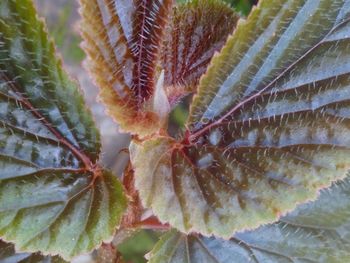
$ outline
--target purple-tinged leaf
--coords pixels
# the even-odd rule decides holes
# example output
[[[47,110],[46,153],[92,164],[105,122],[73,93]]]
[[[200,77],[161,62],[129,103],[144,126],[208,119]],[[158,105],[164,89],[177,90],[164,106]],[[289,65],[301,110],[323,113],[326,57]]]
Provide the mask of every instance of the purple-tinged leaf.
[[[178,99],[192,92],[195,92],[200,78],[205,72],[215,52],[220,50],[226,42],[228,35],[233,32],[239,17],[234,12],[227,4],[219,0],[194,0],[174,7],[172,13],[171,18],[166,31],[164,47],[162,53],[162,66],[165,70],[165,87],[171,104],[175,104]]]

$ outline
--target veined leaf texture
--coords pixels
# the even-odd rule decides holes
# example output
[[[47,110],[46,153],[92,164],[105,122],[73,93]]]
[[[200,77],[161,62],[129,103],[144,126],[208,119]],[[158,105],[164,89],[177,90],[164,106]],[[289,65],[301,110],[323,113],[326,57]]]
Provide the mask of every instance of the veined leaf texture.
[[[296,210],[272,224],[260,227],[255,230],[237,234],[228,240],[218,239],[212,237],[208,238],[197,235],[188,236],[172,231],[164,235],[149,255],[151,263],[159,263],[166,262],[173,263],[184,262],[199,263],[204,262],[227,263],[231,262],[240,263],[250,262],[257,263],[285,263],[298,262],[302,263],[317,262],[337,263],[348,262],[350,258],[350,230],[349,209],[350,181],[348,176],[344,181],[334,183],[330,188],[322,190],[317,201],[301,205]]]
[[[87,67],[95,78],[96,83],[100,88],[100,98],[106,104],[108,112],[120,125],[123,130],[141,135],[146,135],[157,131],[161,126],[157,112],[152,111],[150,99],[153,95],[159,72],[156,67],[165,26],[167,22],[172,5],[173,0],[92,0],[81,0],[82,28],[83,36],[85,40],[84,47],[88,55]]]
[[[170,20],[166,31],[164,45],[162,52],[162,67],[165,71],[165,88],[170,102],[173,106],[182,97],[191,93],[195,92],[200,78],[205,72],[209,63],[215,52],[220,51],[227,39],[228,35],[232,33],[238,20],[238,16],[234,12],[232,8],[220,0],[196,0],[183,4],[179,4],[173,8]]]
[[[162,222],[166,222],[186,233],[194,232],[228,238],[236,232],[255,228],[262,224],[273,222],[300,203],[317,198],[318,192],[321,188],[329,187],[332,181],[344,178],[350,166],[349,150],[350,126],[350,73],[349,57],[350,45],[350,0],[329,1],[325,0],[261,0],[246,21],[239,22],[235,31],[219,54],[214,57],[207,72],[200,81],[198,91],[193,100],[186,134],[181,142],[167,137],[159,137],[143,142],[134,141],[131,150],[132,162],[135,168],[136,185],[144,205],[151,208]]]
[[[198,259],[210,250],[204,248],[213,245],[225,249],[232,246],[232,240],[241,240],[235,245],[251,252],[262,244],[258,234],[283,238],[284,228],[300,232],[298,224],[310,228],[307,222],[317,225],[315,232],[329,230],[327,223],[310,221],[304,208],[314,216],[322,212],[325,220],[331,213],[305,204],[286,217],[281,217],[301,203],[317,199],[320,189],[329,187],[335,180],[344,179],[349,168],[350,126],[350,59],[350,0],[261,0],[247,19],[239,21],[228,7],[216,0],[195,1],[174,8],[172,0],[81,0],[82,31],[88,56],[87,66],[101,90],[100,97],[122,129],[136,135],[130,149],[131,161],[135,174],[135,183],[144,206],[151,209],[159,219],[185,233],[198,233],[188,237],[171,231],[161,242],[192,248],[200,246],[205,250],[197,250]],[[60,254],[66,259],[90,250],[112,236],[120,220],[126,201],[119,181],[99,164],[100,145],[97,131],[75,83],[70,80],[55,55],[53,44],[48,40],[42,24],[37,18],[31,0],[2,0],[0,6],[0,158],[0,236],[15,243],[20,250],[31,251],[41,250],[46,254]],[[166,98],[174,105],[177,99],[196,90],[183,139],[176,140],[164,134],[164,123],[154,105],[167,108]],[[341,186],[340,197],[346,196],[347,180]],[[231,240],[222,242],[201,236],[223,237]],[[326,248],[316,255],[333,256]],[[333,209],[344,208],[348,204],[339,202]],[[272,223],[279,219],[279,223],[258,228],[262,224]],[[339,245],[339,254],[349,247]],[[232,24],[232,33],[237,23],[234,33],[226,40]],[[321,200],[329,200],[322,191]],[[173,252],[177,253],[178,246],[173,246]],[[280,241],[281,251],[285,244]]]
[[[42,22],[36,16],[32,1],[28,0],[1,0],[0,5],[0,236],[7,241],[14,242],[20,251],[41,251],[45,254],[59,254],[66,259],[91,250],[113,236],[114,232],[120,221],[122,213],[126,206],[126,201],[121,184],[114,175],[100,167],[99,161],[100,147],[99,134],[93,123],[90,113],[86,108],[76,83],[69,78],[62,68],[61,63],[56,57],[53,43],[49,41]]]

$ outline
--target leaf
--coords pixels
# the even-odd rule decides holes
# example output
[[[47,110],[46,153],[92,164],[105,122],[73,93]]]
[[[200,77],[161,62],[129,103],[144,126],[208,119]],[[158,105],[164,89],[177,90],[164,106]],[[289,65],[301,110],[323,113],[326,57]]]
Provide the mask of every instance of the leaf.
[[[182,97],[196,90],[200,78],[205,72],[210,61],[215,52],[220,50],[225,43],[229,34],[232,33],[238,20],[238,16],[234,12],[229,6],[220,0],[195,0],[174,6],[170,21],[166,31],[164,46],[162,53],[162,66],[165,70],[165,85],[170,102],[173,104]]]
[[[301,205],[295,211],[273,224],[261,227],[256,230],[237,234],[229,240],[201,237],[197,235],[186,236],[175,231],[170,231],[162,237],[150,254],[150,263],[164,262],[173,263],[178,262],[185,263],[209,262],[222,263],[230,262],[241,263],[249,262],[280,263],[298,262],[302,263],[317,262],[331,262],[335,263],[350,262],[350,256],[349,252],[350,246],[350,176],[343,181],[334,183],[331,188],[322,190],[319,199],[314,202]]]
[[[14,246],[14,245],[4,242],[0,240],[0,262],[7,263],[17,262],[26,263],[40,263],[38,262],[47,263],[63,263],[67,262],[65,261],[60,258],[56,256],[53,257],[49,256],[42,256],[41,254],[37,253],[32,254],[30,253],[24,253],[18,252],[16,253]]]
[[[132,1],[118,0],[81,0],[82,30],[84,41],[83,46],[88,56],[86,64],[100,89],[100,98],[106,104],[108,113],[118,122],[124,131],[135,133],[142,136],[158,131],[162,124],[156,112],[153,111],[150,98],[154,95],[155,87],[159,73],[156,69],[163,33],[169,12],[172,6],[172,0],[136,0]]]
[[[235,232],[255,228],[262,224],[273,222],[285,213],[294,209],[298,203],[316,199],[319,189],[330,186],[332,181],[344,178],[350,167],[350,73],[350,42],[348,37],[350,28],[350,1],[317,1],[275,0],[261,2],[252,12],[247,21],[240,22],[235,32],[219,55],[214,57],[205,76],[201,80],[198,93],[193,100],[187,131],[183,139],[179,141],[164,137],[154,138],[146,142],[134,142],[131,148],[131,158],[135,171],[136,185],[144,206],[152,209],[163,223],[167,222],[182,232],[198,232],[208,236],[212,234],[228,238]]]
[[[41,251],[45,254],[59,254],[67,260],[78,254],[88,252],[105,240],[111,238],[119,222],[126,203],[121,184],[115,176],[100,167],[98,157],[100,153],[99,134],[85,105],[76,83],[72,81],[62,69],[61,62],[56,57],[53,43],[49,41],[42,22],[38,20],[31,0],[1,0],[0,5],[0,184],[0,237],[15,244],[20,251]]]

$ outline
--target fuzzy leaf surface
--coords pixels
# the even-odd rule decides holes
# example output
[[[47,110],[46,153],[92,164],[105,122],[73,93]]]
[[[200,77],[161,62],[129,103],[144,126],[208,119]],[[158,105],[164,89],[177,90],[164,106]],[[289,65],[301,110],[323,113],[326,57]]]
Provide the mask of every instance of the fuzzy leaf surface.
[[[205,72],[214,53],[220,50],[226,42],[228,35],[234,31],[238,18],[234,11],[225,3],[219,0],[195,0],[174,6],[172,13],[171,18],[166,31],[164,46],[162,52],[162,67],[165,71],[165,85],[170,103],[173,104],[180,98],[192,92],[195,92],[200,78]]]
[[[109,113],[120,125],[123,130],[141,135],[145,135],[156,131],[160,124],[157,112],[153,112],[150,101],[154,94],[155,86],[159,73],[156,68],[165,27],[172,5],[173,0],[81,0],[81,14],[83,19],[81,27],[84,40],[83,46],[88,56],[86,64],[100,89],[100,98],[105,104]]]
[[[225,263],[233,262],[238,263],[252,262],[257,263],[290,263],[294,262],[303,263],[315,262],[320,263],[338,263],[350,261],[350,202],[350,177],[343,181],[334,183],[331,188],[322,190],[320,196],[317,201],[301,205],[294,211],[274,224],[261,227],[256,230],[237,234],[229,240],[217,239],[191,235],[187,236],[172,230],[163,236],[150,254],[150,263],[166,262],[170,263],[185,262],[198,263],[202,262]]]
[[[63,71],[60,60],[56,57],[53,43],[49,41],[43,24],[37,17],[31,0],[1,0],[0,5],[0,235],[3,239],[13,242],[20,251],[41,251],[45,254],[59,254],[68,259],[76,255],[90,251],[104,240],[111,238],[121,218],[122,213],[126,205],[122,187],[117,178],[108,171],[103,170],[98,163],[100,148],[99,134],[95,127],[90,113],[86,108],[76,83]]]
[[[236,30],[219,55],[214,57],[205,76],[201,80],[198,93],[194,98],[190,114],[187,131],[182,142],[164,137],[154,138],[145,142],[136,142],[131,146],[132,160],[135,170],[136,186],[145,207],[150,207],[163,223],[167,222],[185,233],[193,232],[230,238],[234,232],[255,228],[262,224],[274,222],[282,215],[294,209],[298,203],[316,199],[319,189],[330,186],[332,181],[343,178],[350,167],[350,26],[349,20],[350,0],[329,1],[325,0],[280,0],[262,1],[252,12],[246,21],[239,22]]]
[[[60,258],[61,257],[55,256],[43,256],[39,253],[26,253],[16,252],[14,246],[14,245],[4,242],[0,240],[0,262],[5,263],[10,263],[14,262],[19,263],[68,263]]]

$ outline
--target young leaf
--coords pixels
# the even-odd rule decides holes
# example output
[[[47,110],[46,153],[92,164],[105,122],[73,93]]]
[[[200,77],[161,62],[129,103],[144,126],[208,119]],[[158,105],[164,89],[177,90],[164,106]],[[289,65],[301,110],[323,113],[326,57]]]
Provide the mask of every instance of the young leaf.
[[[256,230],[237,234],[229,240],[201,237],[197,235],[186,236],[175,231],[171,231],[162,237],[150,254],[150,263],[167,262],[171,263],[180,262],[189,262],[193,263],[208,262],[222,263],[231,262],[239,263],[252,262],[260,263],[291,262],[299,262],[303,263],[312,262],[350,262],[350,256],[350,184],[350,176],[342,182],[334,183],[332,187],[321,191],[320,197],[317,201],[299,206],[296,210],[276,223],[261,227]]]
[[[63,70],[60,62],[56,57],[53,43],[49,41],[42,22],[37,19],[32,0],[1,0],[0,5],[0,168],[0,236],[7,240],[15,243],[17,248],[22,251],[41,251],[45,254],[59,254],[68,259],[78,254],[88,252],[105,240],[112,236],[119,222],[126,203],[121,184],[115,176],[101,168],[98,163],[100,148],[99,135],[75,82],[71,81]]]
[[[262,1],[246,21],[239,24],[235,32],[219,55],[214,57],[206,75],[201,80],[198,93],[194,99],[188,123],[188,130],[183,141],[179,142],[162,136],[143,143],[136,142],[132,145],[131,156],[135,171],[136,184],[145,207],[150,207],[162,222],[168,222],[183,232],[197,232],[207,235],[213,234],[228,238],[235,232],[257,227],[261,224],[273,222],[281,215],[295,208],[298,203],[316,198],[319,189],[330,185],[332,181],[343,178],[350,167],[350,63],[350,21],[350,1],[310,0],[306,1],[286,0]]]
[[[180,98],[196,90],[199,79],[205,72],[210,61],[215,52],[220,50],[225,43],[229,34],[233,32],[235,26],[238,20],[238,16],[234,12],[229,6],[220,0],[194,0],[174,7],[172,13],[170,21],[166,31],[164,46],[162,52],[162,66],[165,70],[165,85],[169,100],[173,104]]]
[[[92,74],[97,84],[100,88],[100,97],[107,107],[107,111],[120,125],[122,129],[143,136],[157,131],[162,124],[158,115],[154,112],[150,98],[154,96],[155,86],[159,73],[155,70],[164,29],[169,12],[172,6],[172,0],[136,0],[132,1],[118,0],[81,0],[82,32],[84,40],[83,46],[88,55],[87,67]]]
[[[7,263],[17,262],[26,263],[37,263],[41,262],[44,263],[65,263],[67,262],[63,260],[57,256],[43,256],[39,253],[33,253],[35,254],[27,253],[16,252],[15,249],[14,245],[4,242],[0,240],[0,262]]]

